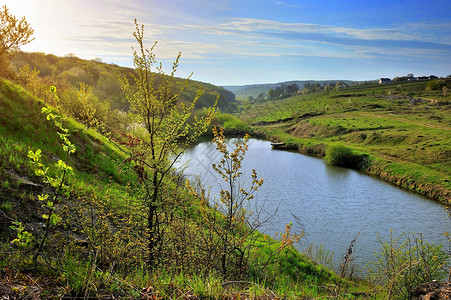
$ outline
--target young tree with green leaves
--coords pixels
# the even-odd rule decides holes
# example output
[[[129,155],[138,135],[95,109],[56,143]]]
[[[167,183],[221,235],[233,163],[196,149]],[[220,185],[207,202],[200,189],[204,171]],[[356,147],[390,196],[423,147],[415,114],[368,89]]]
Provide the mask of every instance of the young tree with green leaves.
[[[43,193],[45,194],[38,195],[38,199],[43,203],[42,207],[48,212],[42,216],[45,221],[45,228],[44,235],[41,240],[32,261],[36,261],[42,250],[48,238],[50,231],[54,229],[55,226],[59,224],[62,219],[60,215],[55,211],[64,196],[68,197],[69,193],[68,178],[73,171],[72,167],[67,164],[71,154],[75,153],[76,149],[75,145],[69,140],[69,130],[63,126],[63,117],[60,110],[58,115],[49,108],[43,106],[42,113],[46,115],[47,120],[53,121],[58,130],[58,134],[60,138],[60,142],[66,156],[64,160],[59,159],[55,166],[58,171],[55,176],[50,175],[49,168],[44,165],[41,161],[41,149],[36,150],[35,152],[31,150],[28,152],[28,156],[34,164],[34,171],[36,175],[43,178],[44,182],[48,184],[51,190],[50,194]],[[54,94],[56,102],[58,103],[59,99],[56,93],[56,89],[53,85],[50,90]]]
[[[263,179],[258,179],[255,170],[252,170],[252,183],[248,190],[240,186],[239,181],[242,174],[241,169],[241,164],[248,147],[248,143],[249,135],[245,135],[243,144],[236,144],[234,151],[229,151],[224,136],[222,129],[218,132],[214,127],[214,141],[217,149],[223,156],[219,163],[212,165],[213,170],[216,172],[225,180],[227,188],[221,190],[220,195],[221,204],[224,208],[224,219],[222,237],[222,242],[221,265],[224,276],[229,272],[231,257],[237,256],[238,265],[235,267],[242,268],[247,238],[257,229],[248,225],[249,211],[246,210],[246,204],[254,198],[254,194],[263,183]]]
[[[136,131],[143,129],[138,136],[127,136],[127,140],[122,142],[128,146],[125,150],[130,156],[129,160],[135,164],[135,169],[144,191],[144,202],[147,209],[148,243],[148,261],[151,266],[155,266],[160,262],[163,237],[163,226],[172,201],[163,196],[164,186],[172,175],[175,164],[187,148],[191,144],[204,132],[214,116],[215,108],[210,108],[203,118],[191,117],[196,103],[201,94],[200,90],[190,104],[186,104],[179,100],[179,96],[188,83],[188,78],[184,85],[180,86],[174,76],[178,68],[180,53],[173,63],[171,72],[168,76],[163,70],[162,64],[157,62],[153,50],[156,43],[149,50],[144,47],[144,27],[135,20],[136,30],[133,34],[139,46],[138,51],[134,50],[134,64],[135,72],[131,75],[135,84],[133,86],[125,76],[121,85],[126,98],[130,102],[131,114]]]
[[[302,238],[305,232],[297,233],[292,231],[292,223],[286,225],[285,232],[278,235],[280,242],[265,236],[259,229],[274,216],[264,210],[264,202],[256,201],[255,194],[263,183],[263,179],[259,179],[255,170],[251,171],[249,185],[243,185],[242,179],[242,165],[248,146],[250,136],[246,134],[240,142],[235,143],[234,148],[231,150],[224,135],[223,127],[217,130],[215,126],[212,131],[214,136],[213,141],[220,156],[219,162],[212,164],[212,168],[224,182],[219,193],[219,199],[211,199],[209,193],[201,186],[192,185],[190,181],[186,179],[186,188],[200,203],[200,219],[199,230],[203,244],[198,250],[203,256],[203,264],[209,268],[214,268],[221,272],[224,277],[237,278],[249,275],[250,271],[259,272],[266,268],[270,262],[274,262],[282,251],[296,243]],[[259,252],[260,248],[273,249],[263,255]]]

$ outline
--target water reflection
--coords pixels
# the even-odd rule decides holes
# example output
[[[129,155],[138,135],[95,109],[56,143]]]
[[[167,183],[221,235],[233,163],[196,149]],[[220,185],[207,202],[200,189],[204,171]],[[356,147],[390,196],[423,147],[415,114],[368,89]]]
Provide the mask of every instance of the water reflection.
[[[281,204],[273,221],[265,230],[272,234],[283,229],[287,223],[294,221],[293,213],[303,222],[307,235],[300,247],[305,247],[307,242],[319,245],[324,243],[325,249],[335,253],[335,264],[337,264],[358,232],[361,231],[356,243],[355,251],[356,255],[355,262],[364,266],[372,257],[373,251],[379,247],[378,234],[384,239],[389,239],[391,229],[395,235],[406,233],[423,233],[425,240],[436,243],[445,243],[443,233],[451,229],[450,223],[446,213],[441,205],[424,197],[403,190],[382,181],[349,169],[328,166],[322,160],[287,151],[272,150],[269,142],[257,140],[250,140],[248,152],[243,163],[243,184],[249,184],[251,168],[256,169],[258,176],[264,179],[264,183],[257,195],[257,200],[266,199],[266,210],[273,211]],[[222,182],[211,169],[211,163],[217,163],[220,158],[212,142],[203,142],[188,150],[183,160],[192,159],[185,173],[189,176],[200,175],[205,186],[212,186],[212,196],[218,195]],[[228,142],[233,144],[237,139]]]

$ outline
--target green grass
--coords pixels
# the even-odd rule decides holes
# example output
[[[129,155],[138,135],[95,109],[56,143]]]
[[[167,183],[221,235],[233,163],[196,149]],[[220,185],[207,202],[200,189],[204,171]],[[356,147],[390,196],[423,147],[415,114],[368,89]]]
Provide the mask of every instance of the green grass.
[[[41,149],[47,156],[48,161],[64,157],[64,153],[60,146],[55,127],[40,113],[44,103],[26,92],[18,86],[0,79],[0,104],[2,108],[0,112],[0,137],[4,146],[0,150],[0,155],[9,156],[10,163],[14,163],[16,168],[27,162],[26,154],[29,149]],[[64,124],[71,133],[70,137],[77,146],[77,151],[68,163],[75,166],[81,176],[85,174],[95,174],[96,180],[102,179],[103,183],[111,179],[122,184],[135,179],[129,178],[129,174],[120,171],[120,163],[123,159],[118,149],[111,145],[107,139],[92,129],[86,130],[85,126],[67,117]]]
[[[441,201],[448,201],[451,197],[451,97],[444,98],[440,90],[427,90],[427,82],[397,84],[361,86],[351,87],[337,91],[300,95],[286,99],[257,104],[249,107],[239,115],[241,119],[257,128],[265,130],[268,135],[290,145],[290,149],[299,148],[304,152],[324,157],[327,148],[344,144],[358,152],[369,156],[374,163],[365,170],[407,188],[424,194]],[[451,89],[451,80],[444,80],[444,85]],[[410,103],[411,98],[424,99],[417,103]]]
[[[227,284],[227,279],[213,272],[202,274],[191,273],[183,274],[176,270],[159,270],[151,273],[147,268],[128,268],[125,273],[119,270],[99,269],[91,252],[75,251],[77,247],[72,245],[73,241],[62,239],[55,243],[54,250],[71,245],[72,252],[66,252],[53,261],[47,261],[37,266],[32,264],[26,253],[14,252],[9,242],[13,234],[6,222],[1,224],[0,245],[6,249],[0,257],[0,266],[10,268],[16,268],[17,272],[26,271],[38,280],[43,277],[53,278],[55,286],[61,286],[60,293],[69,296],[97,296],[99,291],[131,297],[139,297],[143,287],[148,288],[152,285],[151,294],[162,297],[179,297],[187,295],[213,299],[222,296],[244,295],[267,296],[273,293],[293,298],[330,295],[330,291],[319,286],[346,286],[346,290],[360,289],[366,286],[337,278],[333,272],[321,266],[315,264],[292,248],[285,250],[278,261],[269,265],[267,272],[253,271],[246,284]],[[50,167],[51,177],[57,174],[52,165],[64,155],[55,128],[40,112],[44,103],[9,81],[0,80],[0,155],[0,209],[12,219],[33,223],[40,219],[42,211],[36,197],[39,191],[24,185],[18,177],[26,178],[37,184],[41,184],[40,179],[33,174],[33,168],[27,156],[28,151],[41,149],[43,153],[43,163]],[[90,201],[105,211],[110,220],[104,229],[113,226],[120,230],[131,207],[141,207],[143,197],[136,183],[136,176],[127,164],[123,164],[125,157],[106,138],[71,119],[66,119],[64,126],[69,129],[70,139],[77,147],[75,154],[71,156],[68,164],[74,168],[74,175],[72,179],[71,198],[64,202],[63,206],[72,207],[79,206],[85,210],[79,215],[65,216],[79,221],[87,220]],[[221,122],[235,129],[245,124],[230,115],[221,115]],[[173,211],[177,214],[185,214],[193,220],[199,218],[196,204],[192,204],[187,212]],[[260,250],[257,254],[262,260],[274,250],[262,244]],[[68,223],[64,230],[81,228],[75,223]],[[175,191],[175,183],[167,182],[165,187],[170,191]],[[184,197],[185,201],[191,201],[185,191],[179,190],[179,196]],[[114,240],[114,235],[103,237]],[[44,267],[51,263],[53,268]],[[48,290],[49,296],[54,292]]]
[[[302,148],[306,152],[321,156],[338,145],[346,145],[354,155],[366,155],[371,163],[365,170],[406,188],[441,199],[447,197],[446,191],[450,189],[450,136],[444,128],[450,126],[449,106],[437,91],[423,91],[420,84],[407,85],[355,87],[340,91],[299,96],[249,108],[239,121],[235,116],[224,114],[219,116],[218,123],[232,130],[249,130],[248,126],[242,120],[254,125],[265,121],[264,130],[291,145]],[[249,270],[249,276],[240,280],[230,280],[215,272],[182,272],[176,268],[167,270],[163,268],[154,271],[135,263],[133,268],[121,266],[122,253],[111,253],[111,259],[118,259],[107,268],[100,268],[91,249],[70,248],[74,252],[64,252],[64,256],[33,266],[26,252],[13,251],[10,241],[12,233],[4,221],[0,241],[0,265],[4,275],[7,268],[15,268],[13,278],[24,271],[37,282],[41,278],[50,278],[59,289],[56,293],[47,290],[49,296],[58,293],[65,296],[96,297],[104,293],[132,298],[144,297],[141,292],[144,287],[148,297],[180,298],[186,296],[204,298],[271,297],[275,295],[287,298],[334,298],[355,299],[354,294],[364,292],[362,299],[371,294],[377,299],[368,283],[339,278],[334,272],[312,261],[293,248],[284,249],[277,260],[273,260],[263,272],[256,268]],[[44,103],[11,82],[0,79],[0,210],[10,218],[34,222],[41,219],[36,198],[37,191],[24,185],[16,176],[40,183],[34,174],[26,153],[30,150],[42,149],[44,163],[50,166],[63,154],[54,127],[39,113]],[[70,130],[70,139],[78,148],[68,163],[76,169],[72,181],[71,199],[63,204],[70,206],[79,206],[85,209],[78,215],[67,216],[78,220],[88,221],[90,200],[104,210],[108,220],[101,229],[108,231],[110,227],[118,231],[113,234],[98,233],[99,237],[114,241],[114,236],[124,227],[131,225],[124,220],[132,207],[142,208],[142,195],[136,183],[137,179],[127,164],[123,164],[125,157],[105,137],[68,118],[65,124]],[[198,205],[180,188],[177,195],[190,204],[186,211],[174,209],[174,215],[187,217],[188,222],[200,220]],[[274,242],[270,245],[258,239],[254,258],[265,262],[280,244]],[[412,106],[404,99],[387,99],[386,95],[437,97],[438,103],[427,102]],[[165,182],[168,192],[176,191],[174,182]],[[65,231],[79,226],[75,222],[66,224]],[[63,247],[74,241],[61,240],[56,246]]]
[[[242,121],[238,118],[231,114],[219,112],[217,112],[215,118],[212,123],[208,127],[208,129],[204,136],[212,137],[212,127],[222,127],[225,135],[230,136],[241,136],[252,131],[251,126]]]

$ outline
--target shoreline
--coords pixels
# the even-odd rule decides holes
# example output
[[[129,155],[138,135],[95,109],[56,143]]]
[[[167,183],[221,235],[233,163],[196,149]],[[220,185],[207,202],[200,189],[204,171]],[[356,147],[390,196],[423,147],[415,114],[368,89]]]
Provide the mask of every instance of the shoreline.
[[[416,178],[408,172],[395,172],[393,166],[401,166],[395,162],[370,154],[369,156],[369,163],[367,167],[358,170],[368,175],[376,177],[389,183],[404,189],[426,197],[432,200],[436,201],[445,206],[451,205],[451,190],[443,186],[435,184],[429,181]],[[306,155],[324,159],[325,155],[326,145],[322,143],[318,143],[309,145],[305,143],[291,142],[286,143],[284,138],[278,135],[265,132],[259,127],[252,135],[252,137],[266,140],[275,143],[283,143],[284,145],[278,147],[277,150],[294,151]],[[349,147],[355,150],[355,148]]]

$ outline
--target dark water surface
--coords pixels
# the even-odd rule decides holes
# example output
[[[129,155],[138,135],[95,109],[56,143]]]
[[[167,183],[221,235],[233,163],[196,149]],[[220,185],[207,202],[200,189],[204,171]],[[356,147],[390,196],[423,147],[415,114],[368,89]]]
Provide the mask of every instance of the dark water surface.
[[[272,235],[279,231],[283,231],[286,223],[295,222],[293,214],[299,218],[305,227],[306,236],[298,246],[302,250],[309,243],[315,245],[323,244],[325,249],[335,253],[334,265],[338,265],[342,257],[357,233],[361,230],[355,246],[355,263],[362,268],[373,258],[373,253],[380,245],[378,237],[388,240],[392,229],[395,236],[403,233],[422,233],[426,241],[441,244],[445,244],[444,231],[450,231],[451,227],[447,214],[441,205],[429,199],[401,189],[380,180],[349,169],[329,166],[323,160],[296,153],[271,149],[270,142],[252,139],[249,143],[249,149],[243,163],[243,184],[249,183],[250,169],[256,169],[259,178],[264,178],[264,183],[257,194],[256,201],[265,202],[265,210],[272,211],[279,208],[270,225],[265,228],[266,232]],[[218,197],[219,185],[223,183],[213,171],[210,164],[219,162],[220,157],[212,142],[203,142],[188,150],[183,158],[183,162],[190,161],[184,173],[190,178],[198,174],[205,186],[211,186],[211,195]],[[237,140],[230,140],[232,145]]]

